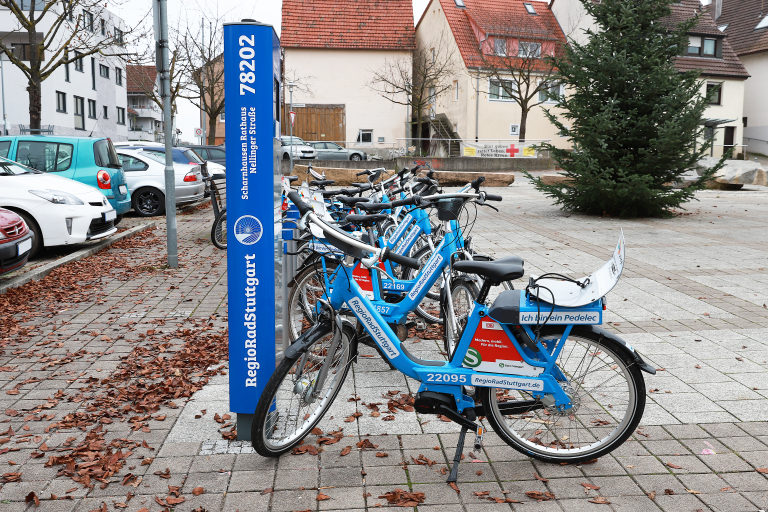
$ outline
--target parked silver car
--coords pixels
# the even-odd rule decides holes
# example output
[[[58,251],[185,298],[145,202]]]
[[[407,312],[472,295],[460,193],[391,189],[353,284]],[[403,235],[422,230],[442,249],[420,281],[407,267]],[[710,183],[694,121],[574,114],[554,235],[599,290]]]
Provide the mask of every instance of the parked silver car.
[[[134,211],[141,216],[151,216],[162,215],[165,211],[165,157],[163,153],[125,147],[118,147],[117,152],[126,176],[126,181],[132,197]],[[202,178],[201,166],[195,163],[184,163],[174,162],[176,204],[181,205],[191,203],[204,198],[205,184]]]
[[[290,153],[293,153],[293,159],[315,159],[316,155],[315,149],[311,146],[310,146],[299,137],[282,136],[280,137],[282,149],[282,159],[286,160],[290,159]]]
[[[316,151],[316,159],[321,160],[351,160],[355,161],[366,160],[368,159],[368,154],[361,150],[346,148],[332,142],[308,142],[307,144],[313,147]]]

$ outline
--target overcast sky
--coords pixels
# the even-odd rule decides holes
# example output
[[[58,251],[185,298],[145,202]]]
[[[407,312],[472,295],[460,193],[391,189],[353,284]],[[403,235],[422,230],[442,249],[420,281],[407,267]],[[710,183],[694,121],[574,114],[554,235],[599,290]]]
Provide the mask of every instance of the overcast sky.
[[[280,33],[282,0],[221,0],[217,2],[209,0],[201,0],[207,9],[216,9],[228,21],[238,21],[244,18],[251,18],[263,23],[267,23],[274,26],[278,34]],[[194,128],[200,126],[200,117],[198,109],[186,100],[179,100],[178,106],[179,110],[177,121],[177,127],[182,130],[181,139],[190,142],[198,143],[198,139],[194,138],[193,134]],[[169,24],[174,25],[179,22],[185,22],[195,26],[199,25],[202,11],[198,2],[177,2],[172,0],[168,2],[169,8]],[[142,21],[148,14],[151,4],[142,9],[138,8],[136,0],[129,0],[122,5],[114,9],[116,14],[125,20],[129,26],[134,26]],[[420,17],[430,0],[413,0],[414,14],[416,21]],[[338,15],[343,16],[343,12]]]

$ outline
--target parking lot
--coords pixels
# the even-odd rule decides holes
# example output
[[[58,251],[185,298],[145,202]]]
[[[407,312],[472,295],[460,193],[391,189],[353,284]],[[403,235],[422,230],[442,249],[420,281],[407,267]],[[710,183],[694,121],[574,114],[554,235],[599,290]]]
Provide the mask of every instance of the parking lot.
[[[55,273],[34,287],[23,288],[7,306],[14,315],[1,338],[0,375],[7,443],[0,445],[0,465],[8,465],[0,495],[0,512],[36,509],[23,503],[31,491],[42,501],[36,510],[219,511],[367,510],[389,505],[384,495],[396,489],[425,494],[419,510],[446,511],[549,510],[735,511],[768,509],[768,450],[768,308],[768,238],[764,221],[768,208],[768,189],[753,187],[736,192],[706,191],[679,216],[668,219],[624,220],[588,217],[558,211],[520,176],[513,186],[492,191],[504,195],[500,213],[482,209],[471,233],[479,249],[497,256],[516,254],[526,259],[526,275],[557,272],[580,277],[598,268],[610,255],[622,228],[626,238],[627,261],[621,282],[608,297],[607,328],[620,334],[660,371],[645,378],[649,401],[640,430],[616,452],[591,464],[566,466],[537,463],[487,435],[484,449],[476,453],[467,442],[457,493],[445,484],[443,470],[453,455],[458,429],[454,423],[402,411],[375,416],[369,406],[417,391],[416,383],[389,369],[366,347],[328,417],[319,424],[324,435],[344,428],[339,442],[320,445],[314,434],[305,442],[319,450],[272,460],[257,456],[247,444],[232,440],[227,391],[226,358],[226,254],[210,245],[211,211],[205,208],[179,216],[181,267],[175,271],[164,267],[164,225],[77,265],[114,265],[97,279]],[[438,342],[426,337],[406,340],[409,351],[422,358],[440,358]],[[60,283],[76,283],[52,302],[44,290]],[[77,449],[72,468],[50,457],[67,456]],[[137,392],[146,406],[123,410]],[[114,469],[84,480],[96,468]],[[120,450],[123,465],[108,460]]]

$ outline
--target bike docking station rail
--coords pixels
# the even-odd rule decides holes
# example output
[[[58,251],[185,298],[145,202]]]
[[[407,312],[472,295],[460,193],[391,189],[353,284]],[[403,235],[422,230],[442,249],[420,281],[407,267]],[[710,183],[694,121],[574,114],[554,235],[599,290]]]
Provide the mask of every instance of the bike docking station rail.
[[[230,174],[227,183],[228,237],[230,241],[227,251],[230,411],[236,413],[238,440],[249,440],[254,410],[265,385],[276,367],[276,356],[283,346],[282,319],[285,309],[281,308],[286,296],[286,270],[290,269],[283,258],[281,185],[279,156],[281,79],[280,43],[273,27],[250,20],[224,24],[225,99],[231,120],[226,125],[226,157]]]

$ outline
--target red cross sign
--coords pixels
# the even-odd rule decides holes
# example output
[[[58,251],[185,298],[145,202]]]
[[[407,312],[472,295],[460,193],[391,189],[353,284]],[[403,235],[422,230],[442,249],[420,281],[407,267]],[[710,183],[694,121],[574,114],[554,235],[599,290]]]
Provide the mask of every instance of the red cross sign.
[[[509,148],[504,151],[507,152],[511,158],[515,157],[516,154],[520,152],[520,150],[516,148],[514,144],[511,144]]]

